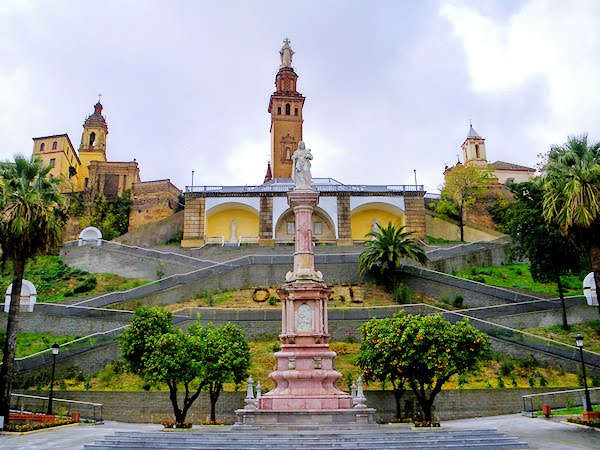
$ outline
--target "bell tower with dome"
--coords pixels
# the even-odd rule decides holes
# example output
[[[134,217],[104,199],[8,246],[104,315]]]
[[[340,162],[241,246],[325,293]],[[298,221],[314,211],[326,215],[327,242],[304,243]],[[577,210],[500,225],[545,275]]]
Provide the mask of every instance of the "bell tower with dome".
[[[271,161],[273,178],[291,178],[292,157],[302,138],[302,131],[303,117],[302,110],[305,97],[296,90],[298,76],[292,66],[292,58],[294,53],[291,48],[289,39],[284,39],[284,44],[280,51],[281,64],[275,80],[276,89],[270,98],[268,110],[271,116]]]

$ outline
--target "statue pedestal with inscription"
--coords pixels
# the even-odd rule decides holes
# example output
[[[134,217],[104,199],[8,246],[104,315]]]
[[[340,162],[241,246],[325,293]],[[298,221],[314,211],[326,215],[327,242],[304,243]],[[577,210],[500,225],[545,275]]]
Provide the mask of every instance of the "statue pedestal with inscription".
[[[278,291],[282,304],[282,318],[281,351],[275,353],[277,368],[269,376],[276,384],[276,388],[260,397],[257,409],[247,409],[237,410],[238,422],[235,427],[279,425],[296,426],[339,426],[345,424],[352,426],[373,424],[375,410],[361,405],[355,406],[351,395],[337,388],[336,383],[343,376],[334,369],[333,361],[336,354],[329,349],[329,339],[327,313],[327,301],[331,291],[323,281],[322,273],[315,271],[312,235],[312,212],[318,203],[319,193],[307,187],[301,186],[288,193],[288,202],[295,212],[295,247],[293,271],[287,272],[285,284]]]

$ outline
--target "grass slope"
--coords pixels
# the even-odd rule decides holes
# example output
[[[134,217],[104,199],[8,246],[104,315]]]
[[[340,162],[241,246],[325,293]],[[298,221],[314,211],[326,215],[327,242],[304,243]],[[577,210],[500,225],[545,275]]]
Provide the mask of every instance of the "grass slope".
[[[113,274],[91,274],[85,271],[71,268],[64,263],[59,256],[51,255],[37,257],[27,262],[25,273],[25,278],[33,283],[37,290],[37,302],[56,302],[70,297],[82,295],[99,294],[120,290],[125,290],[145,284],[147,281],[127,279]],[[8,263],[0,272],[0,289],[6,290],[12,281],[12,265]]]
[[[499,287],[542,294],[547,297],[557,297],[558,293],[557,288],[555,283],[543,283],[535,282],[532,277],[529,264],[514,264],[494,267],[473,267],[467,270],[457,272],[455,275],[459,277]],[[562,276],[565,291],[565,295],[583,295],[582,285],[583,279],[575,275]]]

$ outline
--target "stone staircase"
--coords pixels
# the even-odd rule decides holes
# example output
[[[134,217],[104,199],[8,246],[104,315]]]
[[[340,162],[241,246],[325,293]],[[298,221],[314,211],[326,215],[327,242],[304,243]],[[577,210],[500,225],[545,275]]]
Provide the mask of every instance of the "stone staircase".
[[[137,449],[243,449],[379,449],[504,449],[529,448],[527,444],[494,429],[468,430],[390,430],[389,428],[378,431],[339,431],[335,432],[315,431],[294,431],[290,433],[258,431],[231,431],[219,430],[211,431],[153,432],[119,432],[105,437],[101,440],[84,446],[84,450]]]

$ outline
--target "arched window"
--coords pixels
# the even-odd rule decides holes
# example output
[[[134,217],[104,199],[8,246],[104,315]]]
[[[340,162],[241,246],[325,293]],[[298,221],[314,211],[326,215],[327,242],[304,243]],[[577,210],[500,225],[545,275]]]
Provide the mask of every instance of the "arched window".
[[[277,114],[280,115],[281,115],[281,109],[280,105],[277,109]]]
[[[289,103],[288,102],[285,106],[285,111],[286,115],[290,115],[290,113],[291,107]]]
[[[476,155],[475,155],[478,160],[480,158],[479,149],[479,145],[477,144],[475,144],[475,151]]]
[[[294,113],[295,111],[295,116],[298,116],[298,112],[299,114],[298,108],[295,108]]]
[[[40,151],[44,151],[45,147],[45,143],[41,143],[40,146]]]
[[[94,146],[95,140],[96,137],[95,132],[91,132],[89,139],[89,144],[90,146]]]
[[[54,141],[52,145],[52,150],[56,150],[57,148],[57,141]]]

